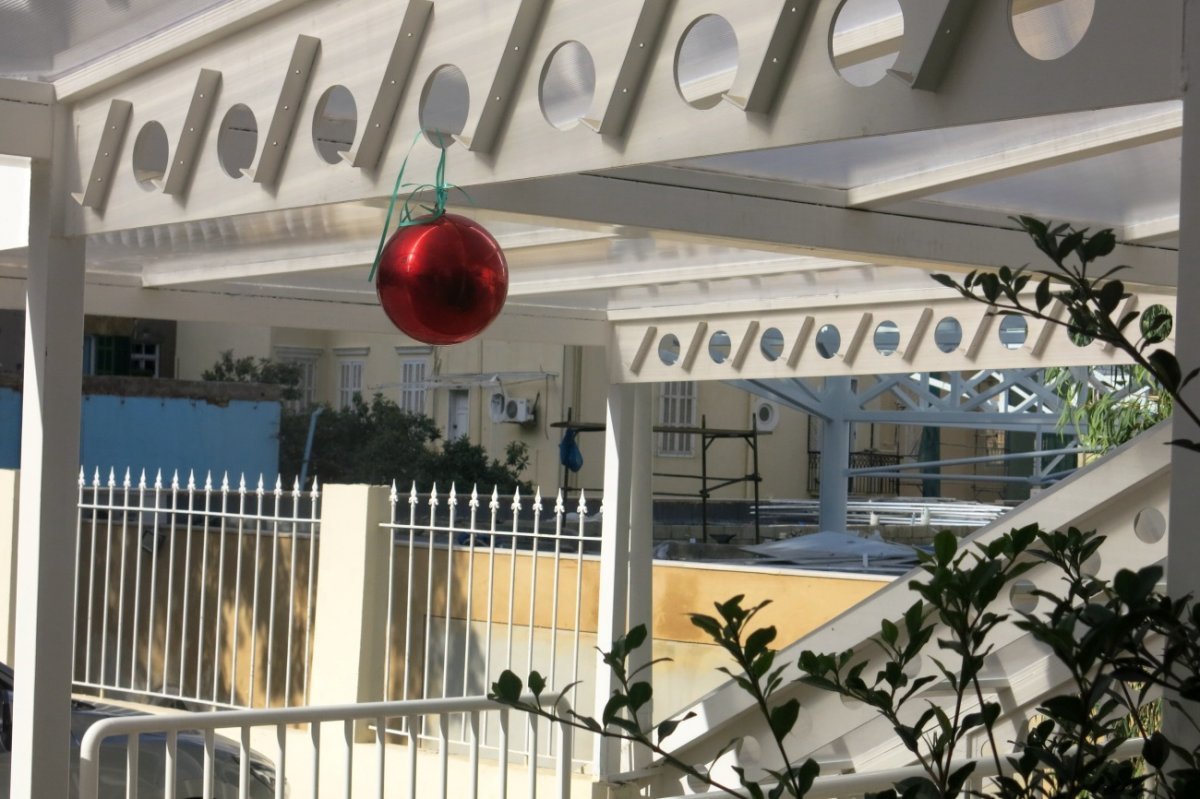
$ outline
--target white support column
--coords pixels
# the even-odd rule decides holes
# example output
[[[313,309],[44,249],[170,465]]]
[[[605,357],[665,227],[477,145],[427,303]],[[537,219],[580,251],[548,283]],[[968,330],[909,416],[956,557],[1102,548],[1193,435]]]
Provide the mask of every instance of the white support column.
[[[53,116],[54,162],[35,160],[31,169],[29,259],[26,307],[21,465],[15,661],[16,684],[11,793],[13,797],[68,796],[73,648],[73,605],[76,484],[79,462],[83,316],[84,241],[63,237],[63,218],[69,202],[63,183],[69,127],[68,114],[60,106]]]
[[[633,385],[611,384],[608,393],[606,420],[599,608],[597,626],[597,647],[608,649],[614,639],[626,632],[627,627],[632,471],[632,449],[635,425],[635,394]],[[618,771],[620,750],[616,741],[597,737],[593,765],[596,775],[602,779]],[[598,717],[618,684],[598,653],[596,659],[595,711]]]
[[[629,668],[633,670],[650,663],[653,658],[653,503],[651,485],[653,425],[650,383],[633,385],[633,421],[632,444],[630,452],[630,489],[628,622],[629,628],[644,623],[649,634],[646,644],[629,659]],[[630,769],[636,769],[650,765],[650,752],[643,747],[636,747],[631,749]],[[640,714],[644,725],[652,722],[653,706],[652,700]],[[648,667],[636,679],[653,683],[652,668]]]
[[[853,398],[848,377],[826,377],[823,407],[828,411],[828,418],[822,421],[823,425],[819,493],[819,528],[823,531],[845,531],[847,514],[846,508],[849,492],[846,472],[849,467],[849,455],[851,443],[851,423],[845,416]]]
[[[390,643],[387,629],[389,556],[392,544],[392,534],[379,526],[389,519],[389,490],[383,486],[335,485],[324,486],[321,503],[321,539],[328,544],[320,546],[316,604],[310,684],[311,704],[346,704],[384,700],[385,649]],[[372,740],[365,721],[356,725],[357,740]]]
[[[1177,286],[1177,310],[1192,309],[1200,302],[1200,81],[1200,2],[1189,0],[1184,5],[1183,99],[1184,103],[1180,192],[1180,241]],[[1200,572],[1195,568],[1200,556],[1200,538],[1194,534],[1194,520],[1200,516],[1200,494],[1195,489],[1196,475],[1200,467],[1200,454],[1175,447],[1172,451],[1172,470],[1168,538],[1167,587],[1172,597],[1181,597],[1189,593],[1200,594]],[[1200,363],[1200,322],[1193,313],[1177,313],[1175,317],[1175,352],[1185,374]],[[1174,709],[1164,702],[1164,730],[1173,742],[1190,749],[1200,743],[1200,734]],[[1173,417],[1173,437],[1200,440],[1200,429],[1178,410]],[[1183,394],[1193,407],[1200,407],[1200,386],[1194,380]]]

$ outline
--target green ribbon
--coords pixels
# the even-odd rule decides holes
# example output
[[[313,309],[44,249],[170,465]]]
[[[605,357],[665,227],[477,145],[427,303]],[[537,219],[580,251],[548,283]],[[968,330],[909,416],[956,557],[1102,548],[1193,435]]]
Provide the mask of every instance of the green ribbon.
[[[400,167],[390,199],[376,254],[368,278],[368,282],[373,282],[378,268],[380,259],[387,240],[402,187],[411,189],[403,200],[396,223],[396,229],[429,223],[441,217],[445,212],[449,190],[455,189],[466,194],[462,189],[445,181],[446,148],[440,148],[440,155],[433,183],[415,184],[403,182],[404,173],[414,148],[426,131],[423,129],[418,131]],[[415,196],[427,191],[432,191],[434,196],[434,205],[417,205],[425,214],[414,215],[412,206]],[[448,134],[437,133],[436,136],[443,137]]]

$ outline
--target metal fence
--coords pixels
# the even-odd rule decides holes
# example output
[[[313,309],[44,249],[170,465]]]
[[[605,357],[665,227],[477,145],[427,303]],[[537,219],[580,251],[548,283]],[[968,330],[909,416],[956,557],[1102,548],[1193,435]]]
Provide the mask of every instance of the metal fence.
[[[546,780],[541,795],[557,799],[570,797],[570,760],[564,757],[541,764],[534,758],[524,759],[525,790],[511,772],[507,746],[500,746],[495,768],[481,769],[481,748],[478,735],[469,742],[463,767],[449,768],[450,747],[444,737],[431,763],[410,738],[406,747],[388,747],[385,732],[389,719],[401,719],[406,729],[444,729],[446,718],[467,717],[470,730],[489,720],[507,737],[510,726],[526,723],[526,715],[517,711],[518,722],[510,722],[510,709],[481,697],[402,702],[120,717],[100,720],[87,729],[80,746],[80,798],[98,799],[102,785],[114,795],[137,797],[141,788],[143,795],[244,797],[323,796],[429,797],[538,796],[539,776]],[[265,758],[251,750],[252,733],[256,728],[271,734],[274,744]],[[542,695],[542,706],[556,707],[560,716],[570,712],[566,701],[557,695]],[[374,735],[373,745],[356,744],[356,727],[365,724]],[[571,726],[556,725],[559,739],[571,742]],[[218,736],[218,729],[237,736],[237,740]],[[551,773],[539,775],[539,764],[551,767]],[[307,730],[290,730],[297,725],[307,725]]]
[[[572,514],[563,504],[561,492],[546,519],[540,491],[529,501],[517,493],[502,500],[497,490],[482,498],[475,489],[464,503],[453,486],[447,494],[418,492],[415,484],[405,496],[392,487],[390,520],[380,526],[391,538],[383,695],[388,700],[430,699],[482,694],[504,668],[524,675],[536,668],[552,687],[577,682],[594,645],[600,540],[585,535],[588,502],[582,493]],[[522,742],[510,742],[518,753],[538,752],[536,740],[526,735]],[[551,756],[557,753],[554,735],[544,736],[541,755]],[[448,734],[467,741],[472,732],[460,721]],[[481,731],[486,745],[492,743],[500,731],[493,727]]]
[[[119,484],[114,470],[103,483],[98,469],[89,484],[80,470],[76,545],[75,628],[75,686],[79,691],[128,693],[141,700],[165,704],[222,707],[267,707],[302,703],[307,697],[319,535],[318,489],[302,490],[298,480],[287,493],[278,479],[271,491],[260,477],[255,488],[248,488],[244,477],[233,487],[226,476],[215,486],[210,473],[199,486],[191,474],[182,486],[177,472],[165,486],[160,471],[149,485],[144,470],[135,484],[128,469]]]

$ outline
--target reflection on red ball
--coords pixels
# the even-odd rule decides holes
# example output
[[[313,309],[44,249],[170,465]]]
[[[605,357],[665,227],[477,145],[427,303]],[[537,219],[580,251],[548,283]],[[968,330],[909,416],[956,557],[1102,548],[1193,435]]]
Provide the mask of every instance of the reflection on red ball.
[[[416,340],[437,345],[459,343],[477,335],[491,323],[501,311],[507,295],[508,275],[506,260],[498,243],[482,226],[467,218],[452,214],[444,214],[433,221],[400,228],[389,239],[381,254],[376,277],[376,285],[380,304],[392,323],[405,334]]]

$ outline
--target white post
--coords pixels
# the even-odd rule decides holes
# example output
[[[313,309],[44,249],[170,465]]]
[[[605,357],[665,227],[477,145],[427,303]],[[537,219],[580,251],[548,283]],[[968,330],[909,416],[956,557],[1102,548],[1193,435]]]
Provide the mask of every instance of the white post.
[[[845,412],[853,398],[850,377],[830,377],[825,380],[826,389],[822,398],[822,409],[829,415],[823,422],[819,494],[819,528],[823,531],[845,532],[849,491],[846,471],[849,466],[849,456],[851,444],[851,422],[845,418]]]
[[[630,459],[629,593],[628,627],[644,624],[649,634],[646,644],[629,658],[629,666],[631,670],[650,663],[653,657],[653,506],[651,483],[653,424],[650,384],[637,384],[632,387],[634,415]],[[650,765],[650,751],[642,747],[633,749],[630,766],[633,770]],[[653,719],[653,701],[639,714],[644,725]],[[653,683],[651,666],[638,675],[637,680]]]
[[[602,529],[601,534],[600,591],[597,626],[597,646],[608,650],[615,638],[626,633],[629,568],[629,524],[630,520],[631,456],[635,423],[634,387],[630,385],[611,384],[608,393],[605,444]],[[593,765],[596,775],[602,779],[618,772],[620,749],[616,742],[597,736]],[[618,684],[598,653],[596,659],[595,711],[597,719]]]
[[[20,476],[19,470],[0,470],[0,558],[4,564],[0,566],[0,660],[6,663],[14,663],[15,629],[15,618],[17,601],[16,582],[17,527],[19,523],[19,503],[18,499]]]
[[[1200,81],[1200,3],[1190,0],[1184,3],[1183,98],[1184,102],[1180,194],[1180,237],[1175,324],[1175,350],[1184,374],[1200,364],[1200,321],[1190,311],[1200,303]],[[1200,467],[1200,454],[1173,446],[1168,542],[1167,587],[1172,597],[1182,597],[1189,593],[1200,595],[1200,572],[1196,568],[1200,553],[1200,540],[1193,526],[1200,513],[1200,492],[1196,491],[1196,475]],[[1177,710],[1164,703],[1164,730],[1173,742],[1189,749],[1200,744],[1200,735]],[[1178,410],[1173,417],[1173,437],[1200,441],[1200,429]],[[1193,408],[1200,407],[1200,387],[1194,380],[1183,393]]]
[[[71,695],[73,655],[73,617],[76,482],[79,464],[83,315],[84,247],[82,239],[65,239],[63,222],[68,200],[63,184],[70,120],[66,110],[59,106],[54,112],[53,131],[55,163],[34,160],[31,169],[29,259],[26,307],[17,592],[14,722],[11,797],[67,797],[71,726]]]
[[[388,488],[380,486],[352,485],[327,485],[322,489],[319,557],[310,682],[310,702],[315,705],[376,701],[384,698],[384,650],[391,640],[386,629],[389,555],[393,540],[390,531],[379,526],[389,518]],[[356,726],[359,741],[369,738],[365,720]]]

